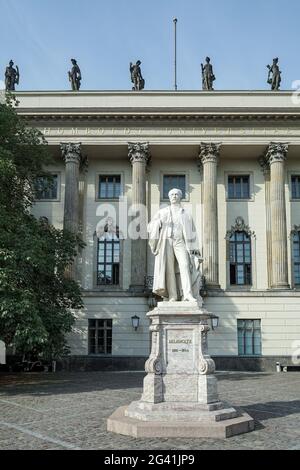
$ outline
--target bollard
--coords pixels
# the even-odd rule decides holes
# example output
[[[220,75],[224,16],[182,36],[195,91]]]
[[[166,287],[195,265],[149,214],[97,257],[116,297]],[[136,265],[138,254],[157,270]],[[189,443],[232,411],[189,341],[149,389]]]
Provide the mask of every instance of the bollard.
[[[276,362],[276,372],[281,372],[281,369],[280,362]]]

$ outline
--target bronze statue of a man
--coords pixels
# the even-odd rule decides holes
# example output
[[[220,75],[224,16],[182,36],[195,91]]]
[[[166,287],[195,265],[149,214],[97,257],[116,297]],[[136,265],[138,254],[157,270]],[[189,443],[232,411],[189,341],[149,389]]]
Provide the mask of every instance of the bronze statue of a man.
[[[213,68],[211,64],[210,63],[210,58],[206,56],[206,63],[203,67],[203,65],[201,62],[202,78],[202,89],[205,90],[213,90],[213,81],[215,80],[215,76],[213,72]]]
[[[14,63],[12,60],[9,62],[9,66],[6,67],[5,76],[5,87],[6,91],[15,91],[15,85],[20,83],[19,82],[19,78],[20,76],[18,66],[16,66],[16,68],[13,67]]]
[[[78,91],[80,88],[82,76],[81,77],[81,72],[76,60],[75,59],[71,59],[72,65],[73,65],[71,71],[68,72],[69,80],[71,82],[72,90],[74,91]]]
[[[280,85],[281,81],[281,72],[279,69],[278,62],[278,58],[274,58],[272,66],[268,65],[267,66],[268,70],[269,68],[267,83],[271,85],[271,90],[279,90]],[[271,76],[272,73],[272,78]]]
[[[137,91],[139,90],[143,90],[145,85],[145,81],[142,76],[140,66],[141,62],[142,61],[138,60],[135,65],[130,62],[130,66],[131,80],[134,85],[131,89]]]

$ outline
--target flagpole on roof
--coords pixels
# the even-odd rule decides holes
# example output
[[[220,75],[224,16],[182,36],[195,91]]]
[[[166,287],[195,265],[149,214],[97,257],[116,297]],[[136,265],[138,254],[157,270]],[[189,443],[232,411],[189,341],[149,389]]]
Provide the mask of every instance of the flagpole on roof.
[[[173,19],[174,25],[174,88],[176,92],[177,90],[177,18],[175,18]]]

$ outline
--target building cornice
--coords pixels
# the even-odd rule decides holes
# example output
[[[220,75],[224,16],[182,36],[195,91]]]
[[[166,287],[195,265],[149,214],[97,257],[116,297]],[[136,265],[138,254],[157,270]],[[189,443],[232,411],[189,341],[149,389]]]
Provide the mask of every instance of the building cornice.
[[[130,112],[99,112],[66,112],[62,110],[61,112],[37,111],[32,110],[28,111],[23,109],[18,109],[18,113],[28,121],[53,121],[57,122],[84,121],[134,121],[132,122],[141,121],[184,121],[188,122],[199,121],[245,121],[249,122],[260,121],[265,121],[269,122],[278,121],[300,121],[300,113],[267,113],[221,113],[210,113],[196,112],[192,113],[170,112],[156,113],[158,112],[147,112],[143,113],[139,112],[134,113]]]
[[[276,92],[264,91],[244,91],[216,91],[212,92],[202,91],[142,91],[138,92],[126,91],[82,91],[78,92],[64,91],[32,91],[16,92],[15,95],[19,103],[17,111],[29,121],[154,121],[278,121],[298,121],[300,117],[300,105],[297,94],[292,91],[280,91]]]

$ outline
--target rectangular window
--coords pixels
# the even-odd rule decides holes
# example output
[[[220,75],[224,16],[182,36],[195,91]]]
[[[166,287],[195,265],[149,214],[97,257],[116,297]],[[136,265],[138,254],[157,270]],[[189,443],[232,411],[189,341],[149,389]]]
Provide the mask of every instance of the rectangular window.
[[[248,175],[232,175],[228,176],[228,199],[250,199],[250,176]]]
[[[97,285],[119,285],[119,274],[120,252],[120,242],[117,234],[112,234],[105,232],[103,236],[98,240],[98,246],[97,269]]]
[[[245,320],[237,320],[238,338],[238,354],[242,356],[257,356],[261,355],[261,320],[251,320],[247,319]]]
[[[99,178],[99,185],[98,198],[101,199],[118,199],[121,194],[121,176],[119,175],[100,175]]]
[[[88,346],[89,354],[111,354],[112,350],[112,319],[88,319]]]
[[[36,178],[35,183],[35,196],[37,200],[46,200],[57,199],[58,197],[58,175],[52,175],[48,176],[40,176]]]
[[[293,235],[293,260],[294,280],[294,284],[298,286],[300,285],[300,232],[296,231]]]
[[[292,192],[292,199],[300,199],[300,175],[293,175],[291,176]]]
[[[186,176],[184,175],[164,175],[163,178],[163,199],[168,199],[168,194],[170,190],[175,188],[181,190],[183,199],[186,197]]]
[[[242,286],[243,285],[251,285],[252,282],[251,277],[251,240],[249,236],[244,232],[239,232],[237,231],[232,234],[229,241],[229,251],[230,273],[230,284]]]

